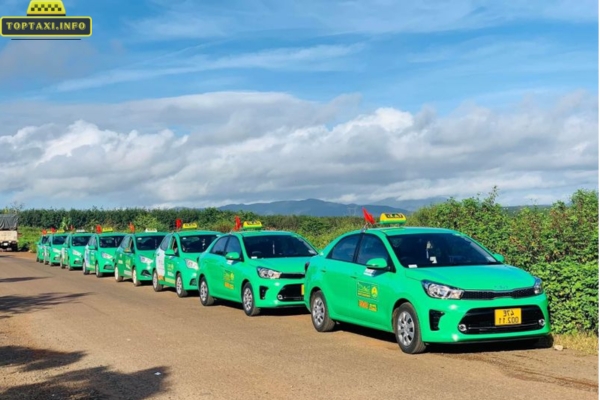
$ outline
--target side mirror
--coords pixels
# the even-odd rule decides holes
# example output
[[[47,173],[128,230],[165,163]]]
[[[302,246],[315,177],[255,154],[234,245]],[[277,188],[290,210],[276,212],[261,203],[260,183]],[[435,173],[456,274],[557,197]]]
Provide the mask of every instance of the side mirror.
[[[386,260],[382,258],[372,258],[374,259],[370,259],[367,263],[367,268],[372,269],[385,269],[389,266],[388,265]]]
[[[175,256],[175,251],[174,253],[173,249],[168,249],[165,251],[165,255],[168,256]]]
[[[227,253],[225,257],[226,257],[227,260],[231,260],[235,261],[240,260],[240,254],[236,252],[229,252],[231,253]]]
[[[505,257],[503,255],[496,253],[494,254],[493,255],[493,256],[498,262],[503,263],[505,262]]]

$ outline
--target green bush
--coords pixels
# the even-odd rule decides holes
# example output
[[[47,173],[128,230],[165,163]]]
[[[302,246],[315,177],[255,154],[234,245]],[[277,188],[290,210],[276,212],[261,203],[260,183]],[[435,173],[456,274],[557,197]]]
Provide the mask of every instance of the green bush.
[[[549,299],[549,305],[551,316],[552,329],[553,333],[598,332],[598,264],[594,262],[583,264],[578,264],[571,262],[553,262],[533,265],[528,271],[543,280],[545,290]]]

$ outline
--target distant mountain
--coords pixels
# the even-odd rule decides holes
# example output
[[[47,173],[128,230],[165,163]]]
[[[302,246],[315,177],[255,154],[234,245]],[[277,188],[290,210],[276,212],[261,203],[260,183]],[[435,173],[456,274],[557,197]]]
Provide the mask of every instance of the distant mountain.
[[[408,211],[413,212],[423,207],[446,202],[449,198],[441,196],[436,196],[423,199],[407,200],[398,200],[394,198],[387,198],[380,201],[373,203],[377,205],[382,205],[404,209]]]
[[[321,217],[350,216],[362,216],[362,209],[363,205],[373,216],[377,217],[382,213],[403,213],[406,215],[410,214],[409,210],[401,208],[378,204],[374,205],[342,204],[314,199],[305,199],[307,200],[289,201],[280,201],[265,203],[241,204],[231,204],[219,207],[220,210],[253,212],[259,215],[305,215]]]

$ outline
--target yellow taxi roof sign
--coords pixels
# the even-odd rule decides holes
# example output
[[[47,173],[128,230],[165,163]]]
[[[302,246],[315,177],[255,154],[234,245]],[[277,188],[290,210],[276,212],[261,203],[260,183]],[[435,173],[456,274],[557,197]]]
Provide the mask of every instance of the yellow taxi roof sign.
[[[182,229],[196,229],[198,228],[198,224],[196,223],[185,223],[182,225]]]
[[[258,230],[262,229],[262,223],[259,221],[244,221],[242,228],[244,230]]]
[[[379,223],[385,225],[404,225],[406,222],[406,217],[404,214],[400,213],[382,213],[380,217],[380,219]]]
[[[32,0],[29,4],[27,11],[27,16],[66,16],[66,10],[64,5],[62,1],[42,1]]]
[[[61,230],[58,230],[54,233],[65,233],[65,230],[63,229],[59,229]]]
[[[109,227],[103,227],[102,230],[103,234],[105,232],[113,232],[113,228]]]
[[[145,232],[157,232],[157,229],[155,228],[147,228],[146,227]]]

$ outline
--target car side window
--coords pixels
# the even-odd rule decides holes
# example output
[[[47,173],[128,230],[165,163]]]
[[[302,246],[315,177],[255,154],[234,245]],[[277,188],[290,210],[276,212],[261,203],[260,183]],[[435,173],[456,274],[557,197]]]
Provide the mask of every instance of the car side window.
[[[175,254],[178,255],[178,244],[177,237],[173,236],[171,242],[169,246],[169,249],[172,249]]]
[[[89,242],[88,241],[88,246],[94,246],[95,244],[95,236],[91,236]]]
[[[218,239],[213,247],[210,252],[210,253],[224,256],[225,254],[225,247],[227,242],[229,238],[229,236],[225,236]]]
[[[370,234],[365,234],[362,239],[359,248],[356,263],[363,265],[367,265],[368,261],[375,258],[383,258],[391,266],[391,259],[388,251],[383,243],[377,236]]]
[[[356,234],[345,237],[342,239],[335,245],[331,251],[328,256],[329,259],[347,262],[354,262],[354,256],[360,235]]]
[[[241,245],[238,238],[233,236],[232,235],[227,245],[225,250],[225,254],[227,254],[233,252],[237,252],[241,257],[242,253],[242,250]]]
[[[161,250],[166,251],[167,249],[167,247],[170,242],[172,236],[170,235],[166,235],[168,236],[165,236],[161,243],[159,247]]]

